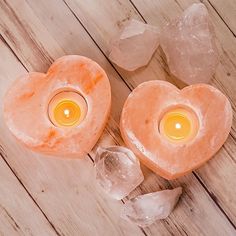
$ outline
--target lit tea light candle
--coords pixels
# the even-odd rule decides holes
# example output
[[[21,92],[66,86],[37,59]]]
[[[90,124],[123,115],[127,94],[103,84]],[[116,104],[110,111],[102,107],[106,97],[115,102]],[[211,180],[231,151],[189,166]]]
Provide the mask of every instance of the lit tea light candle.
[[[198,121],[197,117],[193,111],[188,110],[184,108],[179,108],[166,112],[160,122],[159,128],[162,135],[170,141],[173,142],[185,142],[190,140],[196,136],[198,129]]]
[[[65,91],[66,92],[61,92],[54,96],[51,100],[49,104],[48,111],[49,117],[51,121],[55,126],[62,127],[73,127],[79,125],[84,119],[87,113],[87,105],[85,100],[80,94],[75,92]]]

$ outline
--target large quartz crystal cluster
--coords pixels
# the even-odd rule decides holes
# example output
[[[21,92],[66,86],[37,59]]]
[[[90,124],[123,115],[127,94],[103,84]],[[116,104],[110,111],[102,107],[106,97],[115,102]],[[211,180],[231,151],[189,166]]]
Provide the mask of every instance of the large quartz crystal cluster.
[[[177,77],[187,84],[202,83],[208,83],[215,72],[218,61],[218,55],[212,25],[209,18],[208,12],[204,4],[200,3],[191,5],[188,9],[186,9],[181,17],[173,21],[166,26],[162,32],[161,37],[161,46],[165,53],[169,66],[171,72]]]
[[[139,196],[128,201],[124,206],[123,211],[121,217],[131,221],[142,227],[145,227],[150,225],[156,221],[161,219],[165,219],[171,213],[179,199],[179,198],[182,193],[182,189],[183,188],[179,187],[172,190],[165,190],[147,194]]]
[[[97,154],[95,159],[96,177],[98,182],[103,189],[112,197],[118,200],[122,199],[126,196],[139,185],[144,179],[144,177],[141,170],[139,161],[133,153],[133,152],[128,149],[124,147],[115,146],[111,146],[107,148],[103,148],[99,147],[97,150]]]
[[[110,61],[111,60],[119,66],[129,71],[133,71],[138,68],[148,64],[148,63],[159,44],[159,33],[158,28],[141,22],[136,20],[131,20],[126,26],[123,30],[118,39],[114,40],[112,43],[112,48],[109,57]]]
[[[208,83],[215,71],[219,60],[218,53],[216,46],[213,27],[210,21],[209,15],[205,5],[201,3],[197,3],[192,5],[183,12],[182,16],[174,20],[166,25],[163,30],[159,30],[155,27],[132,19],[120,35],[118,39],[114,40],[111,46],[111,52],[109,56],[110,59],[119,66],[129,71],[132,71],[142,66],[147,65],[152,56],[159,44],[159,42],[167,58],[170,71],[179,79],[183,81],[187,84],[204,83]]]

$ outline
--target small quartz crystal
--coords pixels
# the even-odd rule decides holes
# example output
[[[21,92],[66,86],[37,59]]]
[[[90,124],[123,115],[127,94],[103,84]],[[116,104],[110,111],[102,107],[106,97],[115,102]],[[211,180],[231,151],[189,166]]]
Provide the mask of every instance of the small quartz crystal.
[[[159,32],[157,27],[152,26],[136,20],[132,19],[126,26],[121,33],[117,39],[112,42],[111,47],[111,51],[109,57],[109,59],[122,68],[129,71],[133,71],[140,67],[147,65],[159,44]]]
[[[208,83],[215,72],[219,59],[215,41],[213,26],[210,21],[208,12],[203,3],[192,4],[188,9],[186,9],[181,17],[169,23],[163,30],[161,34],[161,46],[166,55],[170,70],[176,77],[187,84],[204,83]]]
[[[128,149],[124,147],[116,146],[109,146],[111,147],[104,148],[98,147],[97,152],[95,159],[96,178],[101,187],[112,197],[118,200],[122,199],[126,196],[139,185],[140,185],[144,178],[143,174],[141,170],[139,161],[133,153],[133,152]]]
[[[123,218],[131,221],[142,227],[148,226],[158,220],[167,218],[174,208],[179,199],[179,198],[182,193],[182,187],[178,187],[172,190],[165,190],[147,194],[139,196],[128,201],[124,206],[121,216]]]

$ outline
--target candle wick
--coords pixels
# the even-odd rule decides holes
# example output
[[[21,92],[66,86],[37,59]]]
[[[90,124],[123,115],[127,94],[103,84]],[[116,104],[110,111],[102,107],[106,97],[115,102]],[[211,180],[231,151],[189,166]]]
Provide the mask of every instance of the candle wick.
[[[67,109],[64,110],[64,115],[68,118],[70,115],[70,111]]]
[[[180,123],[176,123],[175,127],[177,128],[175,129],[180,129],[181,128],[181,124]]]

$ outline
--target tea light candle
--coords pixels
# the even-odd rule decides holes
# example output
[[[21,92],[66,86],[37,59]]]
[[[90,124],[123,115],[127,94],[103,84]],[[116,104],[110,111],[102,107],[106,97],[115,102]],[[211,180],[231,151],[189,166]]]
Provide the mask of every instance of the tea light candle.
[[[185,142],[189,141],[196,136],[198,129],[198,120],[196,114],[192,111],[188,110],[184,108],[176,108],[165,113],[162,119],[161,119],[159,128],[162,135],[170,141],[173,142]]]
[[[55,126],[62,127],[73,127],[79,125],[84,119],[87,113],[87,104],[85,100],[79,93],[70,91],[65,91],[57,94],[52,98],[49,104],[48,111],[49,117],[51,121]]]

